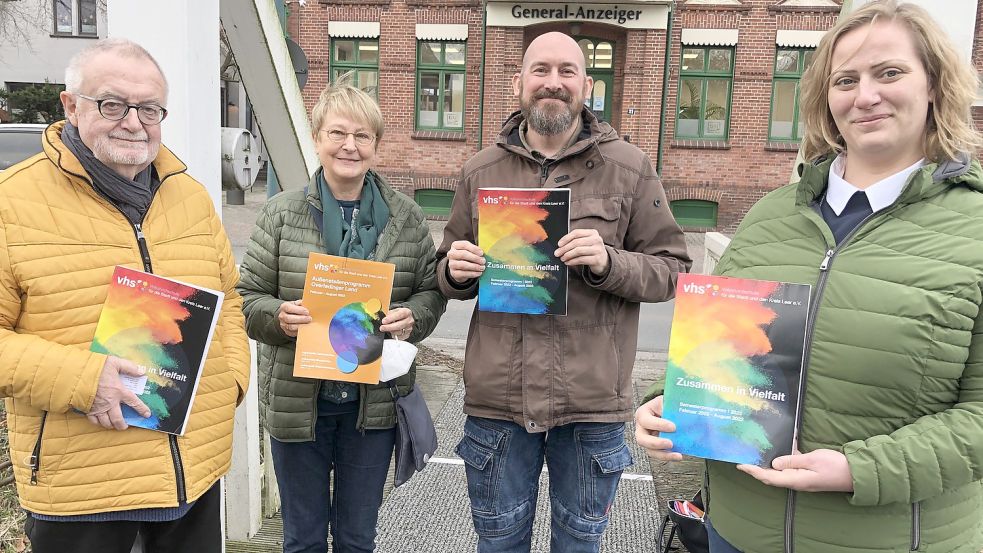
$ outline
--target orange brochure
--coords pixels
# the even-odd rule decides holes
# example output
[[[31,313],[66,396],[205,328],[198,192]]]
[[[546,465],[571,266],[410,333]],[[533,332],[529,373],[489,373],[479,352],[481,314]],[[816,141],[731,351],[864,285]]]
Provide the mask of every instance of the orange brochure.
[[[379,329],[382,319],[389,308],[395,266],[393,264],[340,257],[312,252],[309,256],[303,295],[303,304],[310,312],[313,321],[300,327],[297,338],[293,376],[373,384],[379,382],[384,335]]]

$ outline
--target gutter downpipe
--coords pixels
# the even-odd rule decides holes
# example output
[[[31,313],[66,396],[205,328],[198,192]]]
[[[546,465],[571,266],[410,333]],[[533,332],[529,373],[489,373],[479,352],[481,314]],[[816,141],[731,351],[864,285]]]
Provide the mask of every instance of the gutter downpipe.
[[[479,72],[480,78],[479,103],[479,119],[478,152],[483,148],[483,134],[484,130],[483,125],[485,85],[485,78],[486,56],[487,45],[486,41],[487,37],[487,0],[482,2],[482,42],[481,63]]]
[[[663,74],[663,81],[660,111],[660,120],[658,136],[657,149],[656,171],[660,178],[662,177],[663,153],[663,146],[666,108],[670,69],[671,45],[674,12],[673,7],[675,3],[671,2],[667,5],[669,10],[668,17]]]

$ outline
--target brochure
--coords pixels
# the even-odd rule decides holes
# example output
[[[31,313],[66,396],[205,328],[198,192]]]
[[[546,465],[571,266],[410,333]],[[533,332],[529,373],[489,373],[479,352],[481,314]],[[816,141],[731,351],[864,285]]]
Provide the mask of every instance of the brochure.
[[[310,311],[313,321],[300,327],[297,337],[293,376],[373,384],[379,383],[384,334],[378,329],[390,303],[395,264],[347,258],[312,252],[309,257],[303,295],[303,305]]]
[[[688,455],[728,462],[769,466],[774,457],[791,454],[796,423],[799,384],[802,370],[806,321],[810,299],[810,285],[688,274],[680,274],[678,282],[668,355],[663,417],[674,422],[678,430],[671,435],[675,451]]]
[[[203,288],[122,266],[116,266],[90,349],[95,352],[113,355],[132,362],[145,369],[146,373],[143,377],[120,376],[123,384],[139,396],[151,411],[150,418],[144,418],[127,405],[120,405],[127,425],[179,435],[184,433],[216,323],[218,319],[224,297],[223,293]]]
[[[478,299],[478,310],[512,313],[547,315],[566,315],[568,276],[567,266],[554,255],[560,239],[569,232],[570,189],[506,188],[479,188],[478,193],[478,246],[483,250],[486,262],[485,269],[479,280]]]

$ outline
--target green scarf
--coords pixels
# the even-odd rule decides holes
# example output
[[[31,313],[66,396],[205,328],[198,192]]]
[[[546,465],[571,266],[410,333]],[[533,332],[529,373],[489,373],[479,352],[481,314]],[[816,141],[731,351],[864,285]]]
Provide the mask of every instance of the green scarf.
[[[353,220],[354,232],[344,218],[341,206],[334,197],[323,176],[323,170],[318,168],[317,181],[321,202],[323,223],[321,232],[326,254],[359,259],[369,259],[373,256],[379,236],[389,220],[390,211],[382,196],[374,174],[368,171],[365,176],[358,210]]]

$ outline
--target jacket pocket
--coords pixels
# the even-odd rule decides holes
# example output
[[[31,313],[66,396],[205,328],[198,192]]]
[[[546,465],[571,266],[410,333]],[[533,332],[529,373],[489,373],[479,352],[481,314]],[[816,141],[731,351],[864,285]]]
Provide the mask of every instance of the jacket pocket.
[[[479,361],[465,364],[464,375],[467,402],[500,411],[512,410],[510,403],[510,382],[513,372],[517,370],[515,329],[505,325],[495,323],[514,316],[498,313],[476,311],[473,315],[477,322],[466,344],[466,358]],[[520,402],[521,398],[517,397],[514,402]]]
[[[604,324],[584,325],[558,329],[559,344],[562,358],[556,369],[561,372],[562,394],[558,406],[560,413],[608,413],[622,411],[628,408],[630,393],[626,397],[622,385],[620,356],[616,343],[616,324]]]
[[[464,434],[455,451],[464,462],[467,475],[468,492],[473,510],[479,513],[493,513],[495,509],[495,497],[502,471],[502,456],[508,436],[506,431],[481,424],[469,416],[464,427]]]
[[[620,195],[611,197],[590,197],[571,200],[570,209],[570,229],[593,229],[597,230],[604,243],[615,248],[621,248],[623,244],[623,237],[624,233],[619,231],[621,207],[623,199]]]
[[[911,528],[911,534],[910,551],[917,551],[920,547],[920,531],[921,527],[920,512],[920,503],[912,503]]]
[[[38,484],[38,477],[41,467],[41,463],[42,441],[48,414],[48,412],[44,410],[41,420],[36,441],[33,447],[29,462],[31,470],[31,476],[30,481],[32,485]]]
[[[278,346],[270,346],[263,344],[258,344],[259,347],[266,351],[261,356],[259,369],[260,377],[260,394],[261,402],[265,405],[269,405],[272,391],[272,379]],[[263,362],[265,356],[268,356],[268,362]]]

